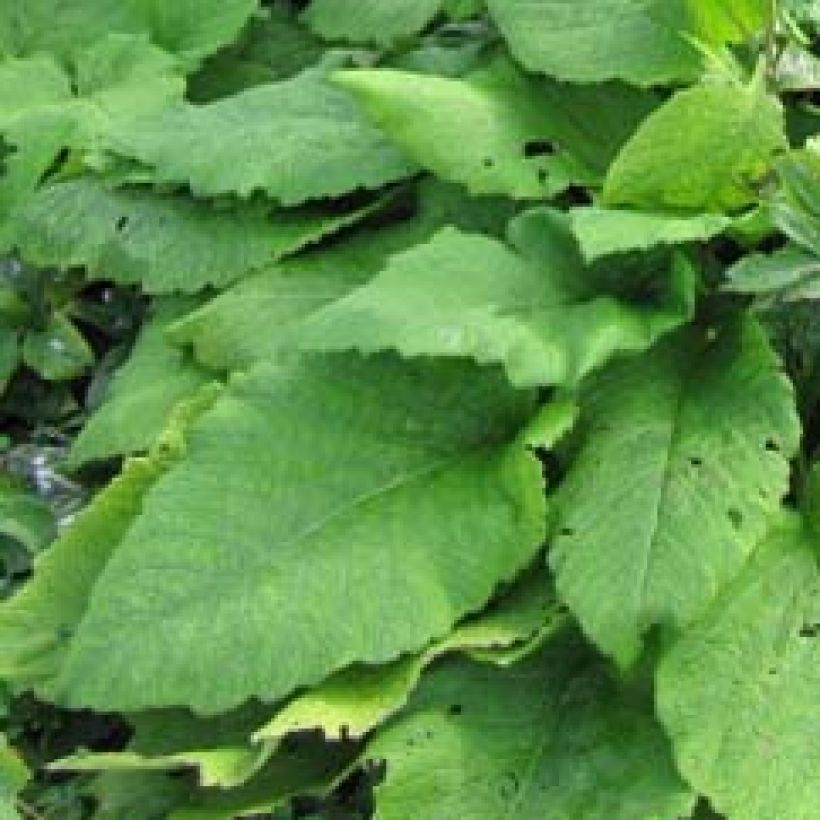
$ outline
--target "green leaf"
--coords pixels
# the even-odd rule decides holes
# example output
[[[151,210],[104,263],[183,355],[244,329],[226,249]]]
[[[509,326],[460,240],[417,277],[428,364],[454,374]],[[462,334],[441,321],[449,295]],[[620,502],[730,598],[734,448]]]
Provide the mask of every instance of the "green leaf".
[[[679,92],[648,118],[622,150],[610,169],[604,189],[604,204],[609,205],[627,205],[650,210],[703,211],[721,212],[734,210],[753,203],[757,197],[756,186],[770,169],[774,154],[787,146],[781,105],[774,97],[767,95],[757,79],[748,85],[718,82],[699,85]]]
[[[658,712],[673,742],[678,767],[693,787],[707,796],[714,807],[732,820],[813,820],[820,804],[820,784],[816,776],[820,763],[820,748],[810,727],[820,724],[820,643],[818,639],[820,604],[816,542],[795,521],[780,523],[760,547],[742,575],[664,657],[657,672]]]
[[[339,195],[360,188],[375,188],[409,175],[414,169],[362,116],[348,94],[326,82],[320,69],[306,71],[292,79],[253,88],[232,97],[202,106],[181,104],[156,117],[146,118],[112,135],[111,148],[150,167],[155,181],[189,183],[196,195],[238,194],[244,198],[259,190],[288,206],[311,199]]]
[[[726,272],[727,280],[724,289],[731,292],[749,294],[759,296],[773,296],[782,301],[812,300],[820,298],[820,257],[793,244],[789,244],[768,255],[762,254],[752,254],[743,258]]]
[[[438,14],[443,0],[313,0],[301,17],[315,33],[327,40],[340,40],[358,43],[372,43],[388,45],[418,33]]]
[[[37,553],[51,541],[56,533],[56,524],[54,516],[47,503],[35,495],[13,484],[6,483],[0,475],[0,537],[4,536],[13,539],[19,543],[30,553]]]
[[[605,88],[575,89],[525,76],[505,60],[495,60],[490,66],[459,80],[390,69],[376,69],[336,72],[334,81],[356,94],[371,117],[410,158],[443,179],[465,184],[472,194],[504,194],[515,197],[536,199],[551,196],[576,183],[592,184],[601,180],[607,164],[649,109],[645,97],[615,85]],[[594,115],[597,120],[595,129],[587,128],[583,118]]]
[[[67,466],[74,468],[91,461],[148,450],[166,426],[171,411],[178,402],[197,392],[212,376],[166,342],[165,333],[167,326],[191,307],[190,300],[171,300],[159,302],[153,317],[143,327],[131,355],[110,381],[102,404],[93,414],[72,444]]]
[[[340,242],[278,263],[259,275],[247,279],[171,326],[168,337],[176,344],[193,346],[197,360],[211,368],[227,370],[245,369],[254,362],[277,357],[289,348],[288,339],[297,323],[323,306],[344,296],[354,288],[365,283],[383,267],[390,255],[424,241],[442,224],[452,224],[493,233],[501,231],[514,210],[507,201],[489,199],[471,200],[454,187],[430,182],[420,187],[418,212],[411,219],[380,229],[364,229]]]
[[[156,44],[173,53],[178,54],[187,65],[191,66],[233,39],[258,5],[255,0],[176,0],[172,5],[160,0],[72,0],[69,4],[57,0],[6,0],[0,10],[0,54],[28,55],[47,50],[64,59],[112,32],[150,35]]]
[[[448,637],[432,645],[420,654],[407,656],[381,667],[355,666],[334,675],[313,689],[293,699],[253,736],[256,741],[278,744],[288,734],[319,729],[328,740],[356,739],[363,737],[402,708],[421,679],[425,669],[438,659],[449,654],[485,650],[485,659],[506,665],[538,632],[542,638],[556,631],[565,623],[558,611],[551,585],[543,573],[533,573],[485,613],[458,625]],[[562,433],[560,424],[555,432]]]
[[[148,293],[195,292],[208,286],[223,287],[274,260],[293,253],[356,220],[372,210],[372,206],[345,213],[324,213],[317,209],[278,211],[260,204],[235,203],[232,208],[196,200],[184,194],[165,195],[139,188],[112,190],[97,178],[85,177],[43,187],[21,209],[14,219],[14,232],[21,257],[35,266],[60,268],[85,267],[91,278],[111,280],[124,284],[140,283]]]
[[[585,259],[589,262],[605,256],[637,250],[646,251],[658,245],[671,245],[710,240],[733,225],[733,220],[721,214],[702,214],[686,216],[590,206],[571,209],[570,214],[571,225]]]
[[[173,778],[158,772],[136,771],[138,772],[109,772],[95,777],[84,790],[95,802],[95,820],[163,820],[173,808],[188,801],[190,788],[178,778]]]
[[[788,488],[788,460],[797,450],[800,432],[792,391],[761,329],[748,319],[726,329],[711,343],[695,330],[665,342],[643,357],[613,364],[588,384],[582,397],[582,444],[556,501],[559,512],[551,558],[559,592],[596,644],[625,667],[635,662],[642,648],[642,635],[654,624],[681,627],[692,621],[742,567]]]
[[[39,110],[47,106],[58,105],[72,98],[70,78],[51,56],[44,54],[25,59],[8,59],[0,62],[0,130],[5,130],[11,122],[19,119],[34,110]]]
[[[93,352],[84,338],[71,321],[61,313],[55,313],[50,319],[47,327],[42,330],[30,330],[26,335],[23,343],[22,354],[24,363],[39,373],[44,379],[54,381],[69,380],[77,377],[93,364],[94,360]]]
[[[222,711],[255,696],[272,701],[356,661],[381,664],[447,633],[455,621],[486,603],[499,580],[511,578],[531,559],[543,540],[545,507],[540,466],[517,431],[532,409],[532,394],[511,392],[499,373],[453,363],[417,367],[386,357],[365,361],[349,356],[283,365],[262,362],[240,378],[188,434],[187,457],[150,490],[140,516],[117,549],[96,586],[85,617],[76,634],[58,684],[61,702],[128,711],[184,703],[205,714]],[[222,674],[242,657],[242,675]],[[114,624],[121,639],[113,646],[109,640]],[[106,646],[106,664],[98,663],[102,645]]]
[[[510,228],[512,248],[488,237],[445,228],[427,242],[391,259],[386,269],[367,284],[308,317],[293,335],[301,349],[328,351],[354,349],[367,353],[393,348],[405,356],[471,357],[480,363],[502,363],[513,385],[573,384],[618,351],[645,349],[660,335],[691,316],[693,296],[693,270],[681,259],[677,261],[658,305],[651,309],[601,294],[594,277],[585,271],[562,213],[538,208],[518,218]]]
[[[532,659],[507,669],[456,659],[446,661],[428,674],[407,709],[368,745],[367,758],[386,761],[386,778],[376,791],[376,820],[403,820],[412,815],[431,820],[497,820],[502,817],[536,820],[543,818],[586,818],[675,820],[690,813],[696,798],[676,774],[666,740],[653,718],[651,707],[633,693],[619,691],[605,669],[573,635],[564,635]]]
[[[18,330],[8,327],[4,321],[0,318],[0,396],[4,391],[7,384],[16,371],[19,364],[21,355]]]
[[[443,10],[451,19],[460,20],[479,15],[484,10],[485,4],[484,0],[443,0]]]
[[[709,43],[737,43],[752,39],[755,34],[761,33],[771,19],[773,5],[771,0],[733,0],[727,3],[723,0],[684,0],[692,19],[692,29],[695,37]]]
[[[488,0],[489,10],[515,57],[528,69],[573,82],[589,83],[617,79],[644,86],[696,78],[701,69],[701,57],[684,37],[690,26],[689,12],[682,0],[586,0],[582,5],[561,0]]]
[[[5,735],[0,734],[0,820],[19,820],[19,816],[15,808],[15,801],[18,794],[29,780],[30,774],[26,766],[13,749],[9,748]]]
[[[137,459],[127,462],[123,472],[80,513],[74,522],[42,556],[36,564],[33,578],[14,597],[0,605],[0,678],[24,689],[32,688],[45,697],[51,696],[53,682],[61,667],[67,646],[87,607],[89,595],[113,551],[140,511],[144,494],[157,479],[184,451],[182,432],[193,417],[214,400],[213,390],[205,391],[176,413],[153,455],[147,459]]]

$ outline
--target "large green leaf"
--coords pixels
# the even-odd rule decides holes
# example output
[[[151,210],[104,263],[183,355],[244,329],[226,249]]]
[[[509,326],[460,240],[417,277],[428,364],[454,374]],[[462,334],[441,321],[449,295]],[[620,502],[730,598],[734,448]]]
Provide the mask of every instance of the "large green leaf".
[[[111,379],[101,406],[95,411],[72,444],[69,459],[70,466],[76,467],[90,461],[148,450],[165,427],[173,407],[181,400],[193,394],[212,377],[208,372],[191,361],[165,340],[165,330],[171,322],[190,308],[190,300],[171,299],[159,303],[152,318],[144,325],[129,358]]]
[[[397,40],[413,35],[425,27],[438,14],[443,0],[313,0],[301,17],[312,30],[325,39],[340,40],[362,43],[390,44]]]
[[[185,194],[161,195],[147,188],[112,189],[94,177],[84,177],[43,187],[23,205],[14,220],[14,236],[21,257],[33,265],[58,268],[85,267],[90,277],[130,284],[139,283],[148,293],[195,292],[208,286],[223,287],[268,263],[297,251],[363,216],[369,209],[332,213],[314,209],[276,212],[270,205],[238,203],[231,208],[193,199]]]
[[[73,523],[36,563],[33,578],[14,597],[0,605],[0,678],[23,688],[32,688],[48,698],[55,678],[61,667],[67,646],[88,605],[88,599],[101,572],[112,552],[139,513],[145,492],[184,451],[183,429],[215,398],[212,390],[207,390],[176,413],[160,443],[150,458],[128,461],[123,472],[82,511]]]
[[[421,186],[417,211],[411,219],[379,229],[364,229],[328,247],[311,251],[301,256],[284,260],[258,275],[245,280],[171,326],[168,337],[176,344],[192,345],[197,360],[213,368],[226,370],[245,369],[253,362],[278,356],[288,348],[289,337],[296,323],[331,302],[335,301],[366,282],[385,265],[389,256],[426,240],[442,225],[456,225],[493,234],[501,232],[514,210],[509,201],[486,198],[472,201],[457,188],[429,181]]]
[[[581,89],[527,77],[505,60],[498,61],[462,80],[389,69],[377,69],[337,72],[335,82],[356,93],[371,117],[408,156],[443,179],[465,184],[473,194],[504,194],[521,198],[545,198],[575,183],[593,183],[600,181],[607,164],[650,108],[648,99],[619,85]],[[587,127],[586,119],[595,116],[595,128]]]
[[[683,36],[690,26],[689,13],[682,0],[586,0],[582,3],[568,3],[564,0],[488,0],[489,9],[516,58],[529,70],[543,72],[560,79],[585,83],[619,79],[645,86],[671,81],[692,79],[700,72],[701,62],[698,52]]]
[[[604,189],[604,202],[608,205],[628,205],[647,209],[718,212],[737,209],[754,202],[757,197],[756,186],[769,170],[775,153],[787,147],[782,108],[779,102],[765,92],[760,77],[746,85],[728,81],[698,85],[679,92],[649,117],[622,150],[610,169]]]
[[[425,669],[436,660],[448,654],[481,652],[486,660],[505,665],[515,660],[533,644],[561,628],[565,618],[559,613],[550,582],[540,573],[533,573],[486,612],[457,626],[446,638],[433,644],[420,654],[406,656],[382,667],[355,666],[335,674],[313,689],[293,699],[254,735],[254,740],[278,743],[288,734],[319,729],[330,740],[363,737],[402,708],[418,684]],[[567,419],[559,417],[555,428],[556,438]]]
[[[820,641],[817,634],[820,623],[820,577],[816,537],[802,530],[799,522],[787,521],[775,528],[738,579],[668,653],[659,666],[657,696],[659,714],[673,742],[678,766],[692,786],[707,796],[714,807],[732,820],[814,820],[820,801],[820,750],[814,729],[820,724]]]
[[[734,224],[732,218],[719,214],[699,214],[691,216],[677,216],[669,214],[621,209],[613,209],[590,206],[570,210],[571,225],[585,259],[589,261],[608,255],[638,250],[648,250],[657,245],[670,245],[709,240]]]
[[[602,294],[595,277],[584,268],[563,214],[538,208],[518,218],[510,228],[512,247],[488,237],[445,228],[428,242],[392,258],[386,269],[370,282],[307,318],[294,334],[301,348],[324,351],[354,349],[367,353],[394,348],[405,356],[470,357],[481,363],[502,363],[514,385],[574,384],[617,351],[646,349],[659,335],[687,319],[692,310],[694,277],[691,268],[680,258],[676,263],[657,305],[651,308]]]
[[[386,778],[376,789],[376,820],[405,820],[412,815],[431,820],[497,820],[502,817],[530,820],[549,818],[584,818],[676,820],[689,814],[696,798],[676,774],[666,740],[653,718],[651,706],[634,693],[620,692],[601,663],[571,635],[565,635],[532,659],[508,669],[451,659],[429,673],[405,712],[376,737],[366,751],[367,758],[386,761]]]
[[[685,0],[685,4],[693,20],[692,29],[695,37],[705,42],[718,43],[734,43],[752,39],[754,35],[760,33],[771,19],[772,9],[777,7],[769,0],[733,0],[729,2],[722,0]]]
[[[796,451],[800,432],[791,390],[761,329],[749,319],[726,329],[711,343],[698,331],[685,332],[638,359],[613,364],[587,385],[582,400],[582,445],[558,497],[557,535],[551,555],[559,593],[578,617],[585,631],[601,649],[625,666],[633,663],[642,649],[642,636],[654,623],[679,627],[691,621],[740,570],[788,487],[788,460]]]
[[[0,11],[0,54],[27,55],[49,50],[64,59],[112,32],[149,35],[157,45],[180,56],[186,64],[192,65],[232,40],[257,6],[257,0],[176,0],[172,4],[161,0],[44,0],[5,0]]]
[[[374,188],[409,175],[414,169],[364,117],[346,92],[327,83],[323,71],[316,68],[284,81],[255,87],[227,99],[200,106],[183,104],[119,130],[111,139],[111,148],[151,167],[156,181],[188,183],[196,194],[211,195],[234,193],[244,197],[261,190],[286,205],[297,204],[309,199],[338,195],[360,188]]]
[[[530,436],[515,433],[532,410],[532,394],[511,391],[499,372],[450,363],[416,367],[387,356],[364,361],[352,356],[281,365],[263,362],[235,381],[213,409],[188,431],[187,456],[149,491],[141,514],[115,552],[98,581],[57,683],[61,702],[124,710],[183,704],[213,714],[256,696],[272,701],[354,662],[382,663],[446,633],[457,619],[485,604],[499,580],[514,576],[532,557],[543,541],[545,508],[540,464],[530,451]],[[107,663],[98,663],[103,646]],[[120,638],[111,644],[112,628]]]

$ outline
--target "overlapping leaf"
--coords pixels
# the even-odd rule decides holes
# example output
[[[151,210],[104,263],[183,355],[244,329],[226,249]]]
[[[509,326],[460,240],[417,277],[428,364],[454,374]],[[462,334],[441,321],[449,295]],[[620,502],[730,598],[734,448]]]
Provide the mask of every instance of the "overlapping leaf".
[[[221,288],[279,258],[295,252],[365,215],[369,208],[337,213],[323,212],[319,209],[277,210],[259,203],[218,207],[215,203],[194,200],[184,194],[164,195],[142,188],[112,189],[91,176],[43,187],[23,205],[14,220],[13,231],[20,256],[33,265],[62,268],[85,267],[90,277],[112,280],[124,284],[141,284],[147,293],[195,292],[209,286]]]
[[[412,812],[432,820],[497,820],[500,816],[534,820],[545,816],[605,818],[632,820],[639,817],[672,820],[688,815],[696,799],[675,772],[666,739],[654,720],[651,707],[633,693],[620,693],[601,664],[572,635],[562,637],[530,660],[508,669],[451,659],[430,673],[405,711],[367,748],[367,757],[387,763],[385,781],[376,788],[376,819],[405,820]]]
[[[159,304],[152,319],[144,325],[128,360],[116,373],[109,384],[102,404],[91,417],[72,445],[69,462],[75,467],[96,459],[104,459],[148,450],[165,427],[173,407],[180,401],[191,395],[212,378],[211,374],[191,361],[166,341],[165,332],[168,325],[191,306],[187,300],[169,300]]]
[[[583,442],[557,500],[559,514],[551,557],[559,593],[598,646],[625,666],[635,661],[642,648],[642,635],[654,624],[679,627],[693,620],[742,567],[788,487],[788,461],[798,446],[799,430],[790,385],[778,370],[778,363],[760,328],[750,321],[726,329],[711,343],[695,331],[681,334],[638,359],[613,364],[588,384],[582,405]]]
[[[321,69],[311,69],[290,80],[255,87],[234,96],[202,106],[181,104],[158,116],[149,117],[112,135],[111,148],[152,168],[156,181],[186,183],[199,195],[237,194],[243,198],[259,190],[288,206],[312,199],[340,195],[359,188],[374,188],[405,177],[415,169],[364,117],[347,93],[328,84]]]
[[[817,538],[802,529],[798,521],[781,523],[759,548],[746,570],[695,626],[670,650],[658,669],[658,711],[674,744],[676,760],[684,777],[731,820],[812,820],[820,803],[820,785],[816,776],[820,760],[820,751],[811,728],[820,722],[820,707],[816,696],[820,685],[820,610]]]
[[[501,59],[461,80],[384,68],[341,72],[334,75],[335,82],[356,93],[370,116],[410,158],[443,179],[464,184],[474,194],[502,194],[522,198],[540,198],[553,195],[574,183],[594,183],[599,181],[610,159],[652,107],[652,98],[616,84],[585,89],[530,78],[516,70],[508,61]],[[596,118],[594,128],[587,124],[590,117]]]
[[[413,366],[386,356],[368,361],[339,358],[286,365],[261,363],[239,379],[188,434],[186,459],[152,487],[135,522],[100,576],[55,686],[62,702],[126,711],[184,703],[204,712],[220,712],[255,696],[274,700],[354,662],[383,663],[446,633],[457,619],[485,604],[499,580],[512,577],[533,555],[544,538],[544,502],[540,466],[517,431],[532,410],[532,394],[510,391],[500,374],[460,364]],[[222,674],[236,656],[243,658],[241,674]],[[121,640],[111,645],[114,624]],[[97,662],[105,646],[106,664]]]
[[[757,197],[757,186],[771,167],[775,153],[787,147],[781,105],[774,97],[767,95],[759,77],[747,85],[727,81],[697,85],[679,92],[649,117],[622,150],[610,169],[604,189],[604,204],[634,206],[639,208],[680,211],[731,211],[753,203]]]
[[[510,228],[512,248],[488,237],[446,229],[427,242],[393,258],[387,268],[368,284],[308,317],[294,335],[302,348],[321,351],[352,349],[368,352],[395,348],[405,356],[470,357],[481,363],[502,363],[514,385],[573,384],[617,351],[645,349],[664,332],[685,320],[691,312],[694,278],[691,268],[681,258],[674,263],[666,291],[654,309],[602,294],[595,276],[585,269],[563,215],[554,211],[538,208],[518,218]]]

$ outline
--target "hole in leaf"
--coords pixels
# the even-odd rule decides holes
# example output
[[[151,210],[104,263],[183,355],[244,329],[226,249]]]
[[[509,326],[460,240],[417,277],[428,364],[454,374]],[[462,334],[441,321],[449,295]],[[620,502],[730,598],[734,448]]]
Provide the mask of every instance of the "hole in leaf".
[[[728,511],[728,517],[733,526],[738,529],[742,526],[743,522],[743,515],[741,511],[735,508],[730,508]]]
[[[541,156],[550,156],[556,154],[556,149],[553,143],[547,140],[530,140],[525,143],[523,149],[525,158],[533,158]]]
[[[689,462],[693,467],[698,467],[702,466],[703,462],[701,458],[696,456],[692,456],[694,457],[690,457]]]
[[[494,167],[495,163],[493,159],[489,157],[485,158],[484,157],[483,163],[484,167],[489,169]]]
[[[127,216],[121,216],[116,223],[116,231],[120,232],[124,231],[127,227],[129,223],[129,220]]]
[[[804,624],[800,630],[799,635],[803,638],[815,638],[820,636],[820,622],[815,623]]]
[[[572,528],[565,527],[560,530],[559,533],[560,536],[569,537],[574,536],[575,532]]]
[[[765,446],[766,451],[771,452],[780,452],[780,446],[774,439],[770,438],[766,440],[764,447]]]
[[[454,704],[449,707],[448,713],[453,716],[459,716],[463,714],[463,706],[460,704]]]
[[[538,169],[538,179],[541,184],[546,184],[548,177],[548,172],[544,169]]]

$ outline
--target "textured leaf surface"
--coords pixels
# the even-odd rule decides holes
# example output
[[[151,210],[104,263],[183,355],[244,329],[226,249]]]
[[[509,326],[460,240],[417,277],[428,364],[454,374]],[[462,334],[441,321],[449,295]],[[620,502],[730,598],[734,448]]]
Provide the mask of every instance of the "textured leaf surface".
[[[701,60],[697,52],[682,36],[690,24],[688,11],[680,0],[585,0],[584,4],[568,3],[564,0],[488,0],[489,9],[516,58],[529,70],[542,72],[563,80],[586,83],[618,79],[645,86],[670,81],[692,79],[699,73]]]
[[[695,36],[704,41],[715,43],[734,43],[749,40],[756,34],[761,32],[771,17],[772,4],[767,0],[734,0],[728,3],[723,0],[685,0],[685,4],[694,21],[693,29]]]
[[[325,351],[355,348],[366,353],[392,348],[407,356],[472,357],[479,363],[502,363],[513,383],[520,386],[576,382],[615,352],[647,348],[657,336],[686,319],[691,310],[693,277],[691,270],[682,260],[672,273],[669,289],[655,310],[598,294],[593,277],[586,275],[575,244],[561,213],[539,208],[519,217],[511,227],[512,248],[488,237],[445,228],[428,242],[392,259],[385,270],[365,286],[307,318],[295,335],[302,348]]]
[[[788,460],[798,447],[799,433],[791,387],[778,370],[778,363],[759,327],[748,321],[725,330],[713,343],[705,342],[696,331],[670,340],[641,358],[612,365],[588,386],[582,416],[583,444],[556,502],[559,514],[551,561],[557,576],[558,591],[598,646],[624,666],[633,663],[641,650],[641,635],[653,624],[681,626],[692,620],[738,572],[767,527],[767,521],[788,487]]]
[[[170,299],[159,303],[151,320],[144,325],[129,358],[112,378],[101,406],[96,410],[72,444],[69,463],[74,468],[90,461],[148,450],[166,426],[171,411],[178,402],[194,393],[213,377],[165,340],[165,331],[169,324],[191,306],[189,300]]]
[[[182,104],[157,117],[148,118],[116,134],[112,148],[151,167],[157,182],[187,182],[199,195],[238,194],[244,197],[261,190],[288,206],[311,199],[342,194],[358,188],[375,188],[409,175],[414,168],[367,122],[347,93],[326,83],[320,70],[309,70],[292,79],[253,88],[232,97],[202,106]]]
[[[678,766],[685,777],[731,820],[813,820],[820,804],[820,751],[813,728],[820,723],[820,637],[820,576],[816,541],[793,522],[775,530],[761,546],[741,576],[669,652],[658,669],[658,711],[674,743]]]
[[[633,694],[620,693],[605,671],[573,637],[564,636],[532,659],[507,669],[452,659],[429,673],[405,712],[377,736],[366,752],[368,758],[387,761],[386,779],[376,790],[376,819],[403,820],[413,813],[430,820],[495,820],[504,816],[532,820],[552,817],[677,820],[690,812],[695,798],[675,773],[667,742],[653,718],[651,708]]]
[[[64,268],[84,266],[92,278],[110,279],[125,284],[140,283],[148,293],[195,292],[208,286],[223,287],[274,260],[297,251],[359,218],[363,212],[329,214],[313,209],[273,212],[265,206],[240,204],[227,208],[181,195],[160,195],[148,189],[111,190],[96,178],[86,177],[45,187],[29,200],[15,219],[15,231],[20,255],[31,264]]]
[[[732,83],[703,84],[679,92],[647,119],[621,152],[610,169],[604,189],[604,200],[606,205],[627,205],[648,209],[698,210],[718,212],[737,209],[754,202],[757,196],[755,186],[770,168],[774,153],[787,147],[781,104],[763,90],[759,81],[755,80],[748,86]]]
[[[213,400],[213,393],[206,391],[175,414],[163,439],[162,447],[150,458],[130,460],[121,474],[82,511],[71,526],[42,556],[36,564],[33,578],[17,595],[0,605],[0,678],[26,688],[35,688],[41,695],[50,696],[52,684],[60,670],[68,642],[86,610],[89,596],[100,573],[124,534],[140,511],[145,492],[183,451],[182,431],[191,419]]]
[[[657,245],[672,245],[711,239],[731,226],[733,222],[730,218],[719,214],[702,214],[686,217],[680,217],[666,214],[618,209],[611,209],[591,206],[570,210],[571,225],[585,259],[591,261],[609,255],[638,250],[647,250]]]
[[[424,670],[435,660],[450,653],[468,653],[473,650],[485,650],[487,660],[505,664],[510,652],[526,644],[537,632],[547,629],[557,630],[564,622],[559,613],[551,586],[544,574],[536,573],[526,579],[511,593],[484,613],[457,626],[449,636],[417,655],[407,656],[383,667],[354,666],[331,677],[317,687],[294,699],[254,735],[254,740],[278,743],[288,734],[319,729],[327,739],[361,738],[402,708],[418,684]]]
[[[71,0],[70,4],[58,0],[6,0],[0,10],[0,53],[23,55],[49,50],[61,57],[67,57],[111,32],[149,34],[157,45],[181,56],[186,63],[193,64],[233,39],[257,5],[256,0],[177,0],[170,4],[160,0]]]
[[[253,362],[277,356],[289,348],[289,338],[295,324],[323,306],[340,298],[367,281],[385,265],[389,256],[426,240],[441,224],[457,225],[494,234],[502,231],[513,210],[507,202],[488,198],[478,201],[470,200],[455,187],[433,184],[422,186],[418,211],[410,220],[382,229],[362,230],[331,246],[283,261],[256,276],[247,279],[171,326],[168,337],[176,344],[192,346],[198,361],[216,369],[245,369]]]
[[[301,17],[312,30],[325,39],[367,43],[388,44],[419,32],[438,14],[443,0],[314,0]]]
[[[539,464],[514,433],[532,408],[530,394],[511,392],[499,374],[461,365],[409,366],[392,358],[338,358],[285,366],[262,363],[240,378],[188,434],[187,459],[154,486],[138,518],[96,584],[87,614],[74,639],[59,685],[64,702],[127,710],[185,703],[204,713],[225,710],[255,695],[271,701],[356,661],[382,663],[446,633],[456,620],[485,603],[499,579],[512,577],[533,555],[543,540],[545,505]],[[221,674],[236,656],[244,658],[241,676]],[[121,640],[112,646],[109,636],[114,625]],[[208,633],[208,652],[202,652],[202,630]],[[97,661],[104,646],[107,664]]]
[[[461,80],[390,69],[375,69],[339,72],[334,75],[335,82],[356,93],[370,116],[411,159],[444,179],[465,184],[473,194],[504,194],[521,198],[541,198],[557,193],[575,182],[595,182],[601,157],[597,157],[590,166],[576,158],[572,149],[581,141],[593,142],[598,149],[609,135],[600,129],[594,137],[576,122],[595,109],[595,101],[603,102],[603,94],[558,91],[553,85],[526,77],[505,61],[496,61],[492,66]],[[611,89],[626,106],[621,116],[626,124],[634,110],[628,96]]]

